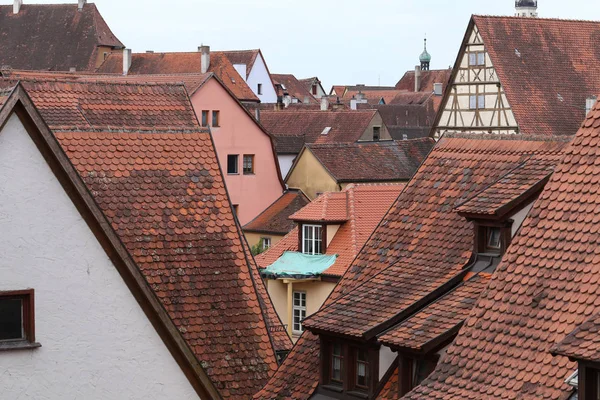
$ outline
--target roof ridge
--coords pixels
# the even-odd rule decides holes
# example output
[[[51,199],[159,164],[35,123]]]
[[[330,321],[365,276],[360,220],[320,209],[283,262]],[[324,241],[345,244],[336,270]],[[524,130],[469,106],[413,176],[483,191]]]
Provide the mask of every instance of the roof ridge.
[[[45,83],[70,83],[90,85],[123,86],[130,86],[134,87],[139,86],[146,86],[151,87],[162,86],[181,87],[185,87],[184,82],[145,82],[123,81],[116,81],[111,79],[109,74],[105,74],[106,79],[97,79],[93,77],[86,78],[86,76],[80,75],[77,77],[70,78],[66,77],[59,77],[46,79],[42,76],[38,77],[21,77],[11,78],[14,80],[26,82]],[[10,76],[3,78],[9,80],[11,80]],[[123,75],[116,75],[115,73],[114,77],[118,77]]]
[[[354,202],[355,198],[354,193],[356,187],[352,185],[348,187],[347,196],[347,208],[348,218],[350,222],[352,254],[354,259],[358,254],[357,244],[356,229],[356,223],[355,206]]]
[[[536,20],[543,21],[574,22],[595,23],[600,24],[600,21],[589,20],[579,19],[574,19],[553,17],[530,17],[526,18],[515,16],[491,15],[473,14],[472,17],[477,18],[484,18],[505,19],[534,21]]]

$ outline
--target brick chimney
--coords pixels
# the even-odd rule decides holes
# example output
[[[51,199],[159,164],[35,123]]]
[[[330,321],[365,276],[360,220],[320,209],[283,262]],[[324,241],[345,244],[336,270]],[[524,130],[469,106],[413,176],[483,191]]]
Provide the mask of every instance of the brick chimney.
[[[84,6],[87,2],[87,0],[78,0],[78,10],[81,11],[82,11]]]
[[[198,48],[198,50],[201,54],[201,73],[207,73],[210,67],[210,46],[205,46],[203,45]]]
[[[415,66],[415,92],[419,92],[420,91],[421,83],[421,67],[419,66]]]
[[[123,75],[128,75],[129,70],[131,66],[132,60],[132,50],[127,48],[123,50]]]
[[[22,0],[14,0],[13,7],[13,12],[14,14],[18,14],[22,5]]]

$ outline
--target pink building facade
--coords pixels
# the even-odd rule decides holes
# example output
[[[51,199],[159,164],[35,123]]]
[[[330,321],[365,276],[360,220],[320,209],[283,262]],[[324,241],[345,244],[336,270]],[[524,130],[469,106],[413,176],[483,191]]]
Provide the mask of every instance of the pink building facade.
[[[262,128],[233,95],[213,76],[192,94],[191,100],[201,124],[210,128],[229,194],[242,226],[249,222],[280,197],[285,188],[271,137]]]

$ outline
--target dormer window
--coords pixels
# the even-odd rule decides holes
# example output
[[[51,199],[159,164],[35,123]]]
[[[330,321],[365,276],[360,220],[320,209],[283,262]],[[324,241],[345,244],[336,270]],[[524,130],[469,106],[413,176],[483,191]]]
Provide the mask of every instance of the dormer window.
[[[332,383],[337,383],[341,385],[343,382],[342,368],[343,364],[343,359],[344,359],[342,351],[342,346],[340,342],[332,344],[332,358],[331,375],[331,379]]]
[[[356,349],[356,380],[355,382],[357,389],[364,390],[368,390],[369,386],[369,369],[368,352],[364,349]]]
[[[490,223],[481,221],[475,224],[476,239],[476,245],[477,253],[484,254],[491,254],[502,255],[510,243],[512,220],[500,223]]]
[[[302,253],[312,255],[323,254],[322,233],[322,225],[312,225],[306,224],[302,226]]]
[[[501,251],[501,228],[495,227],[486,227],[486,250],[495,251]]]

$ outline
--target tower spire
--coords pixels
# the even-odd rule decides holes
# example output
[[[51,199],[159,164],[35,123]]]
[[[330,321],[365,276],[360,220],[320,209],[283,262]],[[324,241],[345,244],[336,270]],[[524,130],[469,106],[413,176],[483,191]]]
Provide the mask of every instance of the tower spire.
[[[421,70],[426,71],[428,71],[430,67],[431,55],[428,53],[427,48],[427,39],[425,35],[424,42],[424,50],[421,54],[419,58],[421,66]]]

